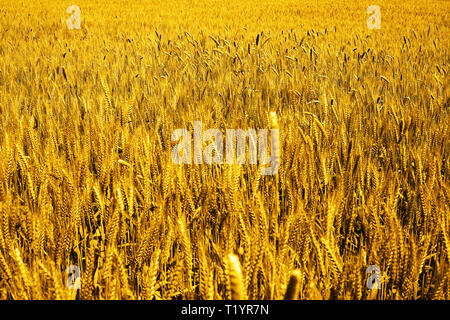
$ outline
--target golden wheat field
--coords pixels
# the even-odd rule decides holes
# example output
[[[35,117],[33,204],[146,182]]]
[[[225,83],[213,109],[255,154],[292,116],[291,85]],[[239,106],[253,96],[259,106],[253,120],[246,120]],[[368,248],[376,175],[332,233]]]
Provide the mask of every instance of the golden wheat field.
[[[267,299],[381,299],[450,299],[450,127],[449,66],[450,1],[415,1],[269,0],[99,1],[12,1],[0,0],[0,299],[190,299]],[[260,175],[261,164],[179,164],[172,162],[173,133],[178,127],[193,132],[194,121],[201,121],[204,129],[279,129],[279,169],[275,175]],[[381,29],[369,29],[367,7],[374,4],[381,8]],[[81,8],[81,29],[68,29],[69,5]]]

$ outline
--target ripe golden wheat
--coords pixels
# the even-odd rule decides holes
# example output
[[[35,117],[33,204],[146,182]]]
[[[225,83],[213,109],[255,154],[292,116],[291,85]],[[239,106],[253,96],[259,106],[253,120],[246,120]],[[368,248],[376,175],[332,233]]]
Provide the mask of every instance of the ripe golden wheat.
[[[367,30],[366,2],[274,0],[216,1],[116,1],[108,6],[100,1],[77,1],[82,17],[81,30],[68,30],[65,24],[67,3],[50,0],[1,3],[0,17],[0,299],[450,299],[450,133],[448,23],[448,1],[377,1],[382,11],[381,30]],[[246,128],[279,129],[280,164],[277,175],[261,177],[259,165],[176,165],[171,162],[171,133],[178,128],[192,129],[197,119],[207,128]],[[71,264],[80,268],[81,290],[68,290],[66,271]],[[380,267],[380,290],[367,290],[368,266]]]

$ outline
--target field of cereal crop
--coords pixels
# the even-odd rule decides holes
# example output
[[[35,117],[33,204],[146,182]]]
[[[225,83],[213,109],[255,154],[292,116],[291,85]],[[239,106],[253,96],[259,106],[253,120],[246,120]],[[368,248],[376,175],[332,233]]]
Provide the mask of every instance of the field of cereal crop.
[[[0,299],[253,299],[389,299],[450,299],[450,127],[449,66],[450,2],[441,0],[417,1],[268,0],[126,1],[0,1]],[[266,129],[267,151],[280,153],[273,174],[260,174],[266,165],[259,156],[251,162],[252,141]],[[243,150],[246,162],[225,161],[227,128],[245,131]],[[376,4],[381,14],[372,19],[366,8]],[[73,4],[81,10],[72,17],[65,11]],[[181,164],[174,159],[174,151],[183,148]],[[207,138],[206,129],[212,129],[216,139]]]

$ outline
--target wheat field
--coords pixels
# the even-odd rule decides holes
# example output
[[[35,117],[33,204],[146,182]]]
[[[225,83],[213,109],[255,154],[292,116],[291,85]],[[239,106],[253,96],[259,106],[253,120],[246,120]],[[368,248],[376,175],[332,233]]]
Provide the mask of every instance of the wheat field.
[[[450,133],[449,66],[450,3],[446,1],[389,1],[295,0],[99,1],[0,1],[0,299],[252,299],[450,299]],[[279,128],[280,165],[276,175],[260,175],[259,164],[174,164],[171,158],[172,132],[179,127],[192,131],[194,121],[202,121],[205,128]],[[73,3],[81,8],[81,29],[68,30],[66,9]],[[381,29],[368,29],[366,8],[374,3],[381,8]],[[379,287],[368,289],[371,266],[379,269]]]

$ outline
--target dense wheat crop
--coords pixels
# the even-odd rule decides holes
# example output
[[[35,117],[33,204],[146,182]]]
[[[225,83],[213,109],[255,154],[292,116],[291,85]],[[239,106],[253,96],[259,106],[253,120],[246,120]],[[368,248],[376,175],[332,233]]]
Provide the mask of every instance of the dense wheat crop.
[[[0,0],[0,299],[314,299],[450,299],[450,129],[448,37],[450,26],[448,1],[349,1],[257,0],[230,1],[208,0],[186,1],[12,1]],[[259,164],[174,164],[171,158],[173,131],[178,128],[193,130],[194,121],[202,121],[205,128],[280,128],[280,166],[276,175],[259,175]],[[66,8],[74,3],[81,8],[81,29],[68,30]],[[374,3],[381,8],[381,29],[368,29],[366,8]],[[369,266],[380,268],[380,289],[368,290]],[[80,290],[70,290],[67,286],[69,266],[79,271]]]

